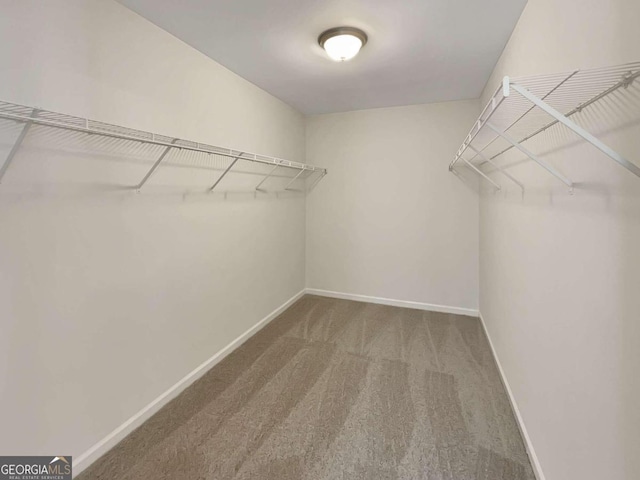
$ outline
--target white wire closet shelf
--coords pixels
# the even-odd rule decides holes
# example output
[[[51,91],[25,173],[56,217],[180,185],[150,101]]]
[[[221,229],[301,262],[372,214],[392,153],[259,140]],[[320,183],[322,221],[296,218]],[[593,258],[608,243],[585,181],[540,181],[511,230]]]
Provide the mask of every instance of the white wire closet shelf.
[[[487,175],[481,168],[483,164],[489,164],[498,172],[524,190],[524,186],[506,170],[495,162],[496,158],[515,148],[532,160],[572,190],[574,182],[523,144],[556,124],[561,124],[588,142],[635,175],[640,177],[640,166],[623,157],[572,120],[572,116],[592,104],[621,88],[628,88],[640,75],[640,61],[611,67],[595,69],[576,70],[564,73],[517,78],[504,77],[502,84],[496,90],[457,152],[448,169],[453,172],[458,162],[462,162],[500,191],[501,185]]]
[[[295,190],[290,186],[304,174],[308,176],[316,175],[308,191],[327,174],[327,169],[264,155],[180,139],[79,117],[45,110],[33,107],[0,101],[0,119],[10,120],[22,125],[20,132],[10,151],[0,166],[0,184],[32,126],[71,131],[76,133],[122,140],[124,142],[133,142],[164,147],[148,171],[134,187],[138,192],[161,165],[163,161],[172,150],[181,150],[204,153],[229,158],[230,162],[218,177],[206,191],[212,192],[232,169],[239,160],[273,166],[256,186],[255,190],[262,191],[262,186],[266,180],[273,176],[278,168],[300,170],[286,186],[284,190]]]

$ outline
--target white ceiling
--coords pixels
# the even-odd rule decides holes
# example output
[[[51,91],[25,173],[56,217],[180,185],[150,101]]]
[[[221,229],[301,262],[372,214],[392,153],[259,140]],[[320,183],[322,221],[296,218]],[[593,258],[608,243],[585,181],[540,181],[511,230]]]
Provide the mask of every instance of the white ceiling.
[[[527,0],[158,0],[118,0],[123,4],[231,70],[306,114],[314,114],[472,98],[479,96],[525,5]],[[369,35],[369,41],[358,56],[349,62],[337,63],[330,60],[316,42],[318,35],[326,29],[345,25],[361,28]]]

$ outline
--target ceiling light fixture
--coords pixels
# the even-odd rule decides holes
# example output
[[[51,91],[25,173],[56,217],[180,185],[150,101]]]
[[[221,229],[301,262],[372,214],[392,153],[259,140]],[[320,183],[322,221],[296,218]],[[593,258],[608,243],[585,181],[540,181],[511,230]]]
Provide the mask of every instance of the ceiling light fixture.
[[[356,56],[362,47],[366,44],[368,39],[366,34],[361,30],[351,27],[338,27],[327,30],[319,36],[318,41],[320,45],[327,53],[331,59],[341,62],[349,60]]]

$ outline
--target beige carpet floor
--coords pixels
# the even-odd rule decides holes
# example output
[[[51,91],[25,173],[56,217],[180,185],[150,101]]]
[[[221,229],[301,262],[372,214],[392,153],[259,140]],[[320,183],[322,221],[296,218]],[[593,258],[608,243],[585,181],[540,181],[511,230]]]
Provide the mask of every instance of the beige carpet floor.
[[[535,480],[511,407],[480,322],[476,318],[310,296],[304,296],[79,476],[79,480],[235,479],[312,480],[352,479],[357,480]]]

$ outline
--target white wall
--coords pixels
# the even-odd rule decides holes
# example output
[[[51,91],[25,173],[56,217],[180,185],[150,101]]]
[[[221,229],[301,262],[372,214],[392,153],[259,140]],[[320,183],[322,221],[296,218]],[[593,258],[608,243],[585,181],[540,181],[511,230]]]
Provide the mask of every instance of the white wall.
[[[474,191],[448,172],[446,167],[479,112],[477,100],[369,110],[307,117],[307,161],[327,166],[329,173],[307,199],[307,286],[317,289],[477,310],[478,300],[478,201]]]
[[[45,136],[34,127],[0,187],[0,451],[2,455],[69,453],[77,457],[215,353],[304,288],[305,199],[298,195],[199,194],[217,177],[226,160],[186,154],[171,158],[139,195],[128,187],[140,180],[160,150],[140,148],[118,153],[115,143],[94,141],[93,148],[69,135]],[[104,0],[0,0],[0,99],[180,137],[302,161],[304,157],[304,116],[113,1]],[[0,122],[0,157],[3,161],[19,130]],[[243,185],[258,183],[257,175],[237,175]],[[236,189],[238,183],[230,179],[220,190]]]
[[[506,181],[507,193],[498,195],[484,194],[481,204],[480,233],[481,285],[480,308],[547,480],[616,480],[640,478],[640,374],[640,294],[640,180],[604,155],[560,128],[532,143],[531,148],[546,153],[543,157],[579,184],[574,197],[542,169],[526,161],[509,170],[528,187],[523,199]],[[611,65],[640,60],[640,3],[636,0],[530,0],[482,96],[486,102],[503,75],[518,76]],[[640,165],[640,81],[585,110],[573,118],[628,158]],[[506,160],[523,160],[522,154]]]

